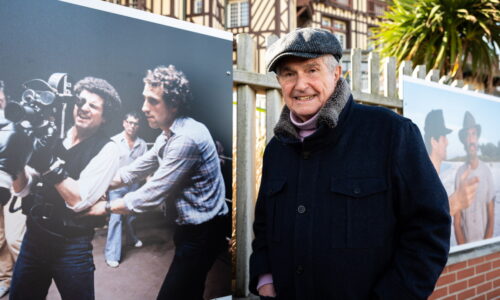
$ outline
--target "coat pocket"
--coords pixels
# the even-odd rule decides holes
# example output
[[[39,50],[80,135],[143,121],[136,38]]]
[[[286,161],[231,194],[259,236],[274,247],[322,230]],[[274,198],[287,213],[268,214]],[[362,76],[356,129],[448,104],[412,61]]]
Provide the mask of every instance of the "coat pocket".
[[[281,239],[281,229],[282,225],[283,211],[284,207],[280,206],[282,200],[285,196],[286,178],[271,179],[268,184],[267,195],[267,205],[266,209],[268,213],[267,220],[269,227],[272,241],[279,242]]]
[[[342,238],[345,238],[345,246],[348,248],[370,248],[382,246],[386,241],[387,231],[386,224],[388,208],[387,189],[387,184],[385,178],[332,178],[331,183],[331,191],[334,195],[333,201],[337,201],[344,208],[345,231]],[[340,237],[334,237],[337,241]]]

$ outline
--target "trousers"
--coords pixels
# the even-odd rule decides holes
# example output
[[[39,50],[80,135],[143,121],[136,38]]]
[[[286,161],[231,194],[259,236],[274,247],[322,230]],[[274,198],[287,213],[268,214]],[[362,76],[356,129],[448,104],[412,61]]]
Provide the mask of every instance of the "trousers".
[[[207,222],[197,225],[180,225],[176,227],[174,235],[175,252],[174,258],[158,295],[157,300],[202,300],[206,278],[209,271],[219,254],[229,246],[226,240],[226,231],[227,221],[226,217],[217,217]]]
[[[0,285],[9,289],[10,286],[15,262],[19,254],[23,237],[26,230],[26,217],[20,210],[13,213],[9,211],[10,202],[4,206],[0,206]],[[20,205],[19,200],[17,205]]]
[[[126,243],[135,244],[139,240],[136,235],[135,230],[133,227],[133,223],[136,219],[136,215],[131,215],[111,214],[108,225],[108,230],[106,244],[104,252],[106,260],[113,261],[120,261],[122,257],[122,233],[123,223],[125,223]],[[113,201],[122,197],[129,192],[137,190],[139,188],[139,184],[132,184],[109,192],[109,201]]]
[[[94,287],[94,267],[91,242],[94,234],[66,238],[55,236],[43,230],[28,217],[26,231],[19,256],[14,269],[10,292],[10,300],[44,300],[53,279],[63,300],[95,300]]]

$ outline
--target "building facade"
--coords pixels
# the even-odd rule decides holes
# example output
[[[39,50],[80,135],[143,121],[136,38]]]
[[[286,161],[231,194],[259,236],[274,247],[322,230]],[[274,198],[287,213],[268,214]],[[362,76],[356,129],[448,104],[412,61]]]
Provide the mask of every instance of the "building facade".
[[[371,33],[370,28],[375,27],[386,9],[388,0],[233,0],[103,0],[110,2],[140,9],[154,13],[218,29],[230,31],[235,35],[241,33],[248,33],[256,40],[258,53],[257,62],[259,71],[264,72],[263,54],[265,50],[267,37],[273,34],[279,37],[298,27],[314,27],[325,28],[333,32],[339,39],[344,49],[358,48],[365,49],[370,49],[369,40]]]
[[[247,33],[253,37],[257,44],[258,58],[258,69],[262,72],[264,68],[263,54],[265,50],[267,37],[273,34],[279,37],[298,27],[313,27],[326,28],[336,34],[345,49],[357,48],[369,49],[370,28],[375,27],[386,9],[388,0],[249,0],[103,0],[105,1],[136,8],[158,14],[171,17],[214,28],[229,31],[234,34]]]

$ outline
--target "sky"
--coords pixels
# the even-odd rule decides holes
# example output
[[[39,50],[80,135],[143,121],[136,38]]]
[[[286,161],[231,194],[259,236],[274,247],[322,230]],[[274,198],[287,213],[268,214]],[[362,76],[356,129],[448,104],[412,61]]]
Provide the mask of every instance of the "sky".
[[[444,119],[446,127],[453,130],[447,137],[449,142],[447,150],[447,159],[452,159],[458,156],[465,156],[465,151],[459,139],[458,134],[463,125],[464,112],[468,111],[473,115],[476,121],[481,127],[481,135],[479,139],[479,144],[494,143],[496,146],[500,140],[500,98],[472,91],[468,91],[432,82],[405,76],[403,87],[404,116],[411,119],[419,128],[423,135],[425,117],[431,110],[438,109],[443,110]]]

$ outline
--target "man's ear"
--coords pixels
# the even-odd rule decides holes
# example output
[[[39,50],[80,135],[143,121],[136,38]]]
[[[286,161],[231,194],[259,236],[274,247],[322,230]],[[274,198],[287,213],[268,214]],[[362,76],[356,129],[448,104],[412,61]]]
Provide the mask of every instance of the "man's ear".
[[[339,64],[335,67],[334,74],[335,72],[335,80],[338,81],[342,75],[342,67],[339,62]]]
[[[438,140],[436,138],[432,137],[430,138],[431,148],[432,149],[437,148]]]

